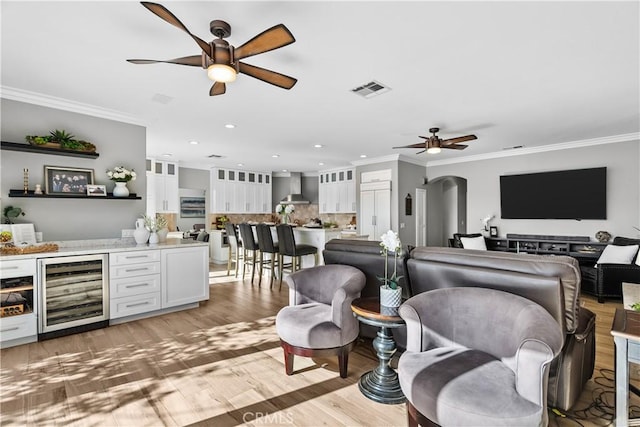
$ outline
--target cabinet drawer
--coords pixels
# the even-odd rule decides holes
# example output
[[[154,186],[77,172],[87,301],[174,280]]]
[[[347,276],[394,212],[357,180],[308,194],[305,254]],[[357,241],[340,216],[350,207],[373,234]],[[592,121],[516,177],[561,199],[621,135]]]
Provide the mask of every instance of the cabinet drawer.
[[[141,276],[147,275],[160,274],[160,262],[147,262],[149,263],[144,263],[128,265],[112,265],[110,268],[110,280],[121,278]]]
[[[147,250],[145,251],[123,252],[111,253],[109,257],[110,266],[119,265],[137,264],[141,263],[154,262],[160,262],[160,250]]]
[[[154,275],[151,275],[113,279],[110,280],[110,294],[111,298],[116,298],[143,294],[153,292],[159,292],[161,284],[161,277],[158,273]]]
[[[0,339],[2,342],[25,337],[37,335],[37,320],[35,314],[26,314],[24,315],[19,315],[11,317],[6,317],[0,318]]]
[[[30,260],[2,260],[0,263],[0,278],[8,278],[28,276],[32,276],[36,274],[36,262],[34,258]]]
[[[113,319],[159,310],[161,307],[160,292],[153,292],[155,293],[118,298],[110,300],[110,318]]]

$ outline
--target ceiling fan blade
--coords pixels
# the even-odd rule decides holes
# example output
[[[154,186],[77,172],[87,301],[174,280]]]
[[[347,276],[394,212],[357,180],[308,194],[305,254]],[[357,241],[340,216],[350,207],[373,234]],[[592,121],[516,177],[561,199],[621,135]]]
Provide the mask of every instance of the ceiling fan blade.
[[[448,145],[457,143],[462,142],[469,141],[477,139],[478,138],[474,135],[468,135],[460,137],[444,140],[442,141],[444,145]]]
[[[420,154],[427,151],[425,148],[424,150],[417,152],[416,155]]]
[[[191,33],[183,23],[174,15],[167,9],[163,6],[159,4],[150,2],[141,2],[142,5],[156,15],[165,21],[189,34],[192,38],[209,57],[212,57],[211,47],[208,43]]]
[[[172,59],[166,60],[159,60],[137,59],[127,59],[127,63],[128,62],[135,64],[144,64],[167,63],[190,66],[195,66],[202,67],[202,55],[196,55],[194,56],[190,56]]]
[[[215,82],[211,88],[209,94],[211,96],[221,95],[225,93],[226,91],[226,84],[221,82]]]
[[[454,149],[461,150],[467,148],[467,145],[451,144],[447,144],[449,145],[442,145],[442,147],[440,148],[447,149]]]
[[[240,62],[239,65],[239,72],[282,88],[286,89],[290,89],[297,83],[297,79],[270,70]]]
[[[414,144],[405,146],[393,147],[391,147],[395,149],[400,148],[423,148],[425,147],[425,143],[418,143]]]
[[[295,38],[285,25],[279,24],[264,31],[242,45],[236,48],[234,55],[237,60],[276,49],[295,42]]]

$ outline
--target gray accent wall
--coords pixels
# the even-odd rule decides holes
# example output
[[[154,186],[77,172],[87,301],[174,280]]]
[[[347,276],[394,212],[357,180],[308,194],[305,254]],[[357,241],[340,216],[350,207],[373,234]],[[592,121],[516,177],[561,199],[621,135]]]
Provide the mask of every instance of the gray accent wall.
[[[400,161],[398,163],[398,190],[395,199],[392,195],[392,200],[397,200],[398,212],[398,234],[403,244],[404,249],[408,245],[415,245],[416,241],[416,188],[426,188],[423,184],[425,173],[425,167],[411,163]],[[405,197],[410,193],[412,200],[412,212],[410,216],[405,214]]]
[[[490,224],[498,227],[499,236],[504,236],[508,233],[573,236],[577,235],[588,236],[593,240],[596,232],[600,230],[606,230],[614,236],[625,236],[632,237],[640,235],[633,227],[640,227],[640,141],[635,141],[612,143],[491,159],[445,165],[427,165],[427,174],[429,181],[444,176],[458,176],[467,179],[467,232],[479,232],[482,227],[481,219],[489,214],[496,215]],[[517,220],[500,218],[500,196],[499,179],[500,175],[510,174],[599,167],[607,167],[607,220]]]
[[[43,232],[43,241],[73,240],[101,238],[120,238],[122,229],[135,229],[135,219],[146,212],[146,181],[145,166],[146,144],[146,128],[140,126],[57,109],[5,99],[1,99],[2,116],[0,129],[2,141],[22,143],[26,135],[48,135],[50,131],[57,129],[72,133],[79,139],[90,141],[96,145],[99,157],[95,159],[0,150],[0,209],[10,205],[22,208],[27,214],[16,222],[33,223],[37,231]],[[93,198],[89,199],[21,198],[8,198],[9,189],[23,189],[23,168],[29,169],[29,187],[32,191],[38,183],[44,188],[44,165],[94,169],[94,184],[104,184],[111,193],[115,184],[106,177],[106,170],[119,165],[134,169],[138,175],[137,179],[128,183],[129,191],[142,196],[140,200],[123,199],[119,200]]]

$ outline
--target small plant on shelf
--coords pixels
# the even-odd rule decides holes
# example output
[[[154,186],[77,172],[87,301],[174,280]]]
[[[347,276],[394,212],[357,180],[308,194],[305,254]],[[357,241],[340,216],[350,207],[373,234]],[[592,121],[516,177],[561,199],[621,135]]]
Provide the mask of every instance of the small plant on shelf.
[[[49,133],[51,134],[44,136],[34,136],[28,135],[25,137],[26,141],[33,145],[40,146],[47,146],[56,148],[60,148],[68,150],[79,151],[95,152],[97,146],[87,141],[75,139],[75,136],[64,130],[59,130],[57,129]]]

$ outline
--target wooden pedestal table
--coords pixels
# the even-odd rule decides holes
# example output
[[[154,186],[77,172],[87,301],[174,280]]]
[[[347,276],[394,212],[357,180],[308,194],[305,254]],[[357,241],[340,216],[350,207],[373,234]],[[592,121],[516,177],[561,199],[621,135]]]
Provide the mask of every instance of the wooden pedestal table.
[[[398,404],[403,403],[407,400],[400,387],[396,371],[391,367],[389,362],[396,351],[396,344],[391,333],[391,329],[406,325],[404,321],[398,314],[397,308],[393,309],[379,306],[379,298],[373,297],[358,298],[353,301],[351,307],[354,315],[360,322],[380,328],[374,341],[373,345],[380,363],[375,369],[364,374],[359,381],[359,387],[363,395],[376,402],[387,404]]]

